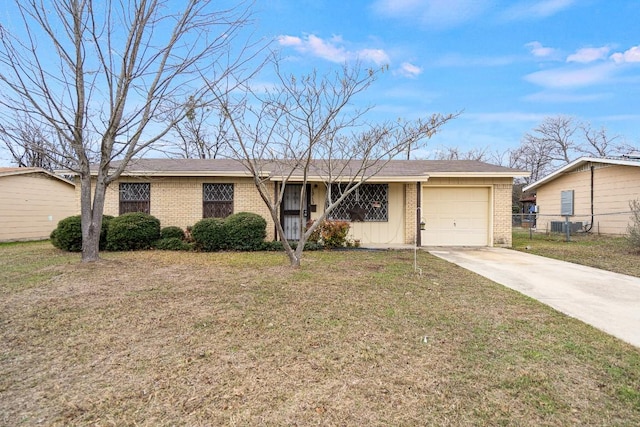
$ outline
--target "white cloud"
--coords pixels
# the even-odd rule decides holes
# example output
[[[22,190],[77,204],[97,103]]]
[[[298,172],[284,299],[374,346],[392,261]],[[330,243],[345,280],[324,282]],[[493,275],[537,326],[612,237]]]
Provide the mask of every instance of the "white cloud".
[[[577,68],[564,68],[540,71],[529,74],[525,76],[525,80],[540,86],[548,88],[573,88],[593,85],[607,82],[610,78],[614,70],[614,68],[610,62],[589,67]]]
[[[390,59],[386,52],[381,49],[371,49],[349,50],[344,46],[344,42],[341,37],[335,36],[328,40],[326,40],[314,35],[309,35],[303,38],[287,35],[282,35],[276,38],[279,44],[284,47],[291,47],[301,53],[307,54],[327,60],[331,62],[341,63],[351,60],[360,60],[364,62],[372,62],[377,65],[381,65],[389,63]]]
[[[580,94],[561,92],[552,92],[544,91],[529,95],[524,97],[524,100],[532,102],[549,103],[584,103],[602,100],[611,97],[611,95],[606,93]]]
[[[640,62],[640,46],[634,46],[622,53],[616,53],[612,54],[610,58],[617,64],[628,63],[636,63]]]
[[[539,0],[537,1],[526,1],[520,2],[509,8],[503,15],[505,19],[510,20],[535,19],[545,18],[556,14],[570,7],[576,3],[576,0]]]
[[[421,74],[422,74],[423,70],[422,68],[408,62],[405,62],[401,64],[399,71],[400,74],[406,77],[416,77]]]
[[[281,46],[300,46],[304,43],[301,41],[303,40],[298,37],[286,35],[282,35],[277,38],[277,40]]]
[[[363,61],[370,61],[378,65],[382,65],[387,64],[391,61],[389,57],[384,50],[380,49],[363,49],[356,52],[356,57]]]
[[[579,49],[576,53],[572,54],[567,57],[566,62],[590,63],[599,60],[606,58],[610,50],[610,48],[606,46],[595,48],[585,48]]]
[[[540,58],[548,58],[554,56],[556,53],[556,49],[548,47],[544,47],[539,41],[534,41],[529,43],[525,44],[525,47],[528,47],[534,56]]]
[[[408,20],[412,23],[418,22],[431,29],[441,29],[453,27],[473,19],[481,14],[493,1],[488,0],[377,0],[373,6],[374,11],[381,15],[392,18]]]

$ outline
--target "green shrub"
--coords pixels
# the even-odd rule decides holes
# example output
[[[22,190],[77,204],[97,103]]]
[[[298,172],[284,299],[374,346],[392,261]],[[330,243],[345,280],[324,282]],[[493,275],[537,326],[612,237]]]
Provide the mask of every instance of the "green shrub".
[[[321,237],[321,226],[318,226],[311,234],[307,240],[307,242],[318,243]],[[308,230],[315,222],[315,220],[309,220],[306,225],[306,229]]]
[[[204,218],[196,223],[191,229],[191,236],[195,243],[197,248],[206,251],[215,251],[222,250],[227,248],[227,243],[226,228],[223,226],[225,221],[221,218]]]
[[[283,251],[284,247],[282,241],[263,241],[259,250],[266,251]],[[320,243],[306,241],[304,251],[314,251],[323,249],[323,245]],[[290,242],[291,247],[295,250],[297,246],[297,242]]]
[[[109,215],[103,215],[101,229],[99,248],[99,250],[106,250],[107,242],[107,238],[108,228],[110,221],[114,219],[116,217]]]
[[[260,250],[266,236],[266,220],[261,216],[257,214],[246,212],[241,212],[228,216],[224,221],[224,227],[226,231],[226,238],[227,248],[232,250],[245,251]]]
[[[177,238],[183,241],[185,238],[185,233],[183,229],[179,227],[175,226],[169,226],[161,229],[160,234],[160,239]]]
[[[344,247],[347,242],[347,235],[351,226],[347,221],[332,220],[324,220],[313,232],[307,242],[309,242],[318,244],[320,241],[326,248],[333,248]],[[311,226],[312,222],[307,223],[307,228]]]
[[[263,241],[259,250],[264,251],[283,251],[284,249],[282,241]]]
[[[350,225],[347,221],[324,221],[324,223],[320,226],[321,230],[321,237],[325,247],[332,248],[344,247],[345,246]]]
[[[188,251],[192,249],[192,245],[177,237],[168,237],[166,238],[162,238],[155,243],[155,248],[160,250],[183,251]]]
[[[56,248],[71,252],[80,252],[82,249],[82,240],[81,219],[81,215],[76,215],[65,218],[59,221],[56,229],[50,234],[51,242]]]
[[[65,218],[59,221],[57,228],[52,231],[50,236],[51,242],[56,248],[71,252],[80,252],[82,249],[82,240],[81,217],[80,215]],[[108,225],[113,216],[103,215],[99,246],[99,250],[104,250],[106,246],[106,238]]]
[[[109,220],[107,236],[107,250],[117,251],[145,249],[152,247],[153,243],[159,239],[160,235],[160,222],[157,218],[145,213],[136,212],[134,213],[127,213]]]
[[[629,202],[629,206],[632,214],[631,217],[631,222],[628,226],[627,230],[628,234],[627,238],[632,248],[636,251],[640,252],[640,200],[636,199]]]

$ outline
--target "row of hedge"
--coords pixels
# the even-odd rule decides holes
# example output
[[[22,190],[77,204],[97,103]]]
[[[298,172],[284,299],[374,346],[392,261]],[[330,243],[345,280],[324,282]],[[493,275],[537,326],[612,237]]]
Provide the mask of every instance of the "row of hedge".
[[[115,217],[104,215],[99,243],[100,250],[115,251],[140,250],[153,248],[163,250],[238,251],[283,250],[282,242],[265,242],[267,224],[264,218],[256,214],[245,212],[240,212],[224,218],[206,218],[199,221],[185,233],[181,228],[173,226],[161,228],[159,220],[152,215],[141,213],[128,213]],[[73,216],[61,220],[50,236],[52,244],[59,249],[74,252],[82,251],[81,216]],[[316,241],[305,244],[305,250],[322,249],[322,244]]]

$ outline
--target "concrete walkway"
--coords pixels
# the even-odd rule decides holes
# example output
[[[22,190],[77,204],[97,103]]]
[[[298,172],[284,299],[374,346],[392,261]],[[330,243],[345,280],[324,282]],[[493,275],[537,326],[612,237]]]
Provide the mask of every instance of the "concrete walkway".
[[[640,278],[615,273],[502,248],[484,248],[433,248],[428,251],[432,254],[522,293],[640,348]]]

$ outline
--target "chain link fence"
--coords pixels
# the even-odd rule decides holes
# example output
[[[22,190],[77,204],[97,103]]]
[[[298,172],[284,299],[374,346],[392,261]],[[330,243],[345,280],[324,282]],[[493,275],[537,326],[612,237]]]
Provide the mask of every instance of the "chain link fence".
[[[533,229],[538,232],[553,233],[566,233],[568,227],[571,234],[588,232],[589,233],[619,235],[624,235],[628,234],[628,228],[632,223],[632,210],[625,210],[627,211],[579,215],[575,215],[567,217],[563,216],[559,213],[555,214],[529,213],[518,213],[512,215],[512,226],[516,228]]]

